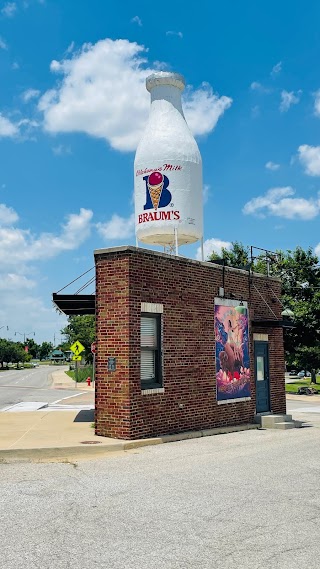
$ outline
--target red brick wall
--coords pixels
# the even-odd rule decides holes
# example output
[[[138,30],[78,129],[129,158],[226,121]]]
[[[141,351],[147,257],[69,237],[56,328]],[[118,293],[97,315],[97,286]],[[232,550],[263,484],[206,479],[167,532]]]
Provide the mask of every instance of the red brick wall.
[[[219,289],[222,285],[222,267],[181,258],[177,258],[142,249],[126,247],[115,250],[96,251],[96,313],[97,331],[96,382],[96,433],[100,435],[129,439],[252,422],[255,414],[255,396],[254,373],[251,381],[252,401],[216,405],[215,369],[214,300],[219,294]],[[140,381],[140,326],[141,302],[163,303],[163,394],[142,395]],[[250,284],[247,272],[231,269],[225,269],[225,296],[248,301],[249,317],[270,319],[275,318],[257,291],[266,299],[279,319],[282,307],[277,301],[272,302],[270,297],[280,296],[280,282],[260,276],[254,277]],[[269,334],[271,401],[272,410],[285,413],[284,374],[284,364],[282,330],[274,328],[254,329],[250,326],[251,366],[253,370],[253,332]],[[108,372],[107,364],[108,355],[117,358],[117,371]]]

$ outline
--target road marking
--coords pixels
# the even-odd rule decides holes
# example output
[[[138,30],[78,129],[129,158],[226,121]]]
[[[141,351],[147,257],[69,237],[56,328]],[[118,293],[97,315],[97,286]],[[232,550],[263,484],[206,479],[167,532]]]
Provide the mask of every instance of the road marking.
[[[292,409],[290,412],[293,414],[297,412],[302,413],[320,413],[320,406],[313,406],[311,407],[304,407]]]
[[[51,407],[50,404],[45,410],[47,411],[45,412],[64,411],[84,411],[82,410],[89,411],[94,410],[94,406],[92,405],[59,405]],[[40,412],[44,409],[39,409]]]
[[[53,405],[54,405],[66,399],[70,399],[74,397],[76,397],[82,394],[87,393],[85,392],[79,392],[79,393],[69,396],[67,396],[63,398],[57,400],[50,404]]]
[[[21,403],[14,404],[8,407],[1,410],[1,412],[18,412],[33,411],[37,411],[47,407],[48,406],[48,402],[19,402]]]

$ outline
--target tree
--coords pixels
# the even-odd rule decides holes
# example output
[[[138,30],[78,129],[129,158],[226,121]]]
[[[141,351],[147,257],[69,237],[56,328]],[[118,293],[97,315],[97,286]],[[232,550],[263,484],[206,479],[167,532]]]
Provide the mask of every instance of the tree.
[[[320,367],[320,348],[316,346],[310,347],[305,346],[297,348],[296,353],[296,361],[301,369],[306,371],[307,370],[311,372],[311,382],[316,384],[316,372]]]
[[[243,269],[248,269],[250,265],[249,257],[250,253],[249,248],[240,243],[236,241],[232,243],[232,248],[230,249],[222,248],[222,253],[220,255],[214,252],[210,255],[210,260],[214,261],[217,260],[223,260],[225,265]]]
[[[40,345],[36,343],[33,339],[27,338],[25,343],[24,345],[28,347],[28,353],[30,354],[31,358],[37,358],[39,353],[40,347]]]
[[[26,351],[25,353],[24,346],[18,343],[12,343],[11,350],[11,357],[10,361],[17,364],[17,369],[20,362],[25,362],[28,358],[27,357],[28,355]]]
[[[305,250],[299,246],[294,250],[278,251],[270,257],[269,268],[270,275],[280,277],[282,282],[282,292],[281,301],[283,305],[293,311],[295,328],[286,329],[284,336],[284,347],[288,364],[301,366],[303,361],[303,369],[309,371],[320,368],[319,356],[320,352],[320,267],[318,258],[313,252],[311,248]],[[267,274],[267,264],[265,255],[258,255],[254,260],[250,259],[249,248],[235,241],[230,250],[222,249],[221,255],[212,253],[211,260],[223,260],[225,265],[240,268],[251,268],[252,271]]]
[[[66,336],[67,341],[71,346],[78,339],[85,348],[84,354],[87,360],[88,361],[92,361],[91,346],[95,339],[95,316],[91,315],[75,315],[69,317],[69,322],[67,326],[60,332]]]
[[[11,361],[10,350],[10,344],[12,343],[5,339],[0,339],[0,360],[1,368],[5,367],[4,366],[4,363],[7,363]]]
[[[53,347],[52,343],[47,342],[43,342],[39,348],[39,356],[40,360],[44,360],[48,358],[49,356],[49,355],[53,349]]]
[[[70,343],[67,341],[61,343],[56,347],[59,349],[64,352],[69,351],[70,351]]]
[[[4,363],[8,363],[10,362],[18,364],[20,362],[25,362],[28,356],[24,349],[24,347],[21,343],[3,339],[0,339],[0,363],[2,368],[4,367]]]

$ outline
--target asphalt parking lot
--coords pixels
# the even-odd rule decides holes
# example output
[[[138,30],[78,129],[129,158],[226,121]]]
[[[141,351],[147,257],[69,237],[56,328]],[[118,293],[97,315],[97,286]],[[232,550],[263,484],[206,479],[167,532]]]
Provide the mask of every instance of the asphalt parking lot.
[[[1,565],[7,569],[63,569],[67,568],[162,569],[194,568],[209,569],[257,569],[263,567],[282,569],[319,569],[320,548],[317,533],[320,521],[319,462],[320,427],[313,426],[285,431],[253,430],[142,448],[114,454],[99,460],[60,464],[0,464]]]

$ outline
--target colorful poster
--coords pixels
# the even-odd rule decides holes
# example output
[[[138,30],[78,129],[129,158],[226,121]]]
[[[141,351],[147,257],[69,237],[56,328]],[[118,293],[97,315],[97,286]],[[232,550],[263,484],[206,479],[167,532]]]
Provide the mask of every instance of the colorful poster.
[[[216,367],[216,394],[218,403],[238,400],[245,398],[250,398],[250,363],[249,348],[248,315],[247,303],[225,299],[216,299],[215,304],[215,345]]]

